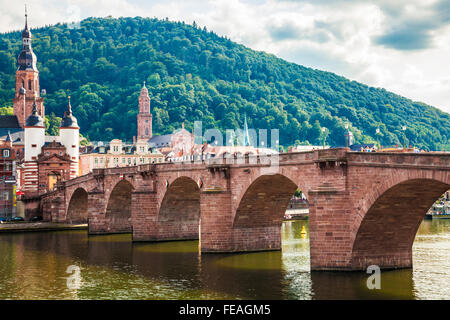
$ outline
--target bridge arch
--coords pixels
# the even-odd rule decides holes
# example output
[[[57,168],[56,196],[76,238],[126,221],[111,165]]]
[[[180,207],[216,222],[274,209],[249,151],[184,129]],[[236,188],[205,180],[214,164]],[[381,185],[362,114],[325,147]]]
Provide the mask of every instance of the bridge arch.
[[[86,190],[82,187],[78,187],[71,195],[66,215],[66,221],[70,223],[86,223],[88,219],[88,194]]]
[[[363,215],[358,215],[353,224],[355,232],[351,256],[351,264],[353,269],[364,269],[368,266],[374,264],[384,268],[393,268],[412,267],[412,246],[418,229],[427,211],[438,198],[450,188],[450,182],[435,178],[428,178],[420,177],[405,179],[400,178],[390,186],[388,181],[374,190],[368,198]]]
[[[273,175],[262,175],[258,177],[247,187],[238,201],[237,207],[234,213],[232,229],[233,241],[233,251],[248,251],[271,250],[277,250],[281,249],[281,229],[284,215],[290,200],[297,188],[297,184],[293,182],[290,178],[280,174]]]
[[[132,192],[134,188],[132,184],[126,180],[120,180],[114,187],[111,192],[109,196],[105,214],[105,217],[108,221],[108,226],[109,232],[132,232],[131,214]]]
[[[282,220],[290,200],[297,189],[297,184],[293,182],[289,177],[279,174],[273,175],[261,175],[250,184],[243,194],[240,199],[235,213],[233,225],[234,228],[247,228],[263,226],[281,226]]]
[[[200,189],[197,183],[192,178],[185,176],[177,178],[171,182],[166,190],[159,209],[157,223],[158,221],[158,232],[161,240],[196,239],[198,238],[200,215]]]

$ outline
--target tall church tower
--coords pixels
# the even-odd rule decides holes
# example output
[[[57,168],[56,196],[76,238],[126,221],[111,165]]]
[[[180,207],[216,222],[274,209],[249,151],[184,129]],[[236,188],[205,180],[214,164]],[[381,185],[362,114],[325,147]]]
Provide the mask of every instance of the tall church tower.
[[[138,132],[138,139],[144,139],[149,140],[152,136],[152,116],[150,110],[150,98],[148,93],[148,89],[146,87],[144,82],[139,98],[139,113],[137,117],[138,123],[137,122]]]
[[[13,99],[13,110],[21,127],[25,126],[26,120],[32,113],[33,109],[33,105],[35,102],[37,112],[41,117],[45,117],[45,108],[43,103],[44,99],[40,97],[39,80],[39,73],[36,66],[37,58],[33,51],[31,43],[31,33],[28,27],[27,18],[27,13],[25,10],[25,27],[22,33],[22,48],[17,60],[18,64],[18,68],[16,72],[16,77],[15,96]]]

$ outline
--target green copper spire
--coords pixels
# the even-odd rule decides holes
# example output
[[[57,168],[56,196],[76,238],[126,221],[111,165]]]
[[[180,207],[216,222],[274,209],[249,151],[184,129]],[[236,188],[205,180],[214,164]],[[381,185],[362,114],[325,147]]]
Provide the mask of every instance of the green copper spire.
[[[244,146],[248,146],[250,145],[250,141],[248,127],[247,123],[246,114],[244,116]]]

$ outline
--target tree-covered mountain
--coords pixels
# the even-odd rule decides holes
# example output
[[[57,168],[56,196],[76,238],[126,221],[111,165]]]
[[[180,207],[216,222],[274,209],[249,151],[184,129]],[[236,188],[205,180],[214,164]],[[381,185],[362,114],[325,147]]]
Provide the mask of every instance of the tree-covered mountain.
[[[251,128],[280,129],[280,143],[286,146],[298,142],[321,144],[321,127],[325,127],[330,131],[326,142],[334,146],[345,144],[345,124],[348,122],[357,142],[376,142],[376,128],[381,128],[380,141],[383,145],[403,144],[402,124],[407,126],[406,134],[409,144],[434,150],[443,149],[450,150],[450,115],[423,103],[415,102],[382,89],[370,87],[328,72],[316,70],[287,62],[272,55],[251,50],[203,28],[181,22],[136,17],[132,18],[89,18],[81,22],[80,26],[72,28],[63,23],[33,30],[33,47],[38,59],[41,87],[46,89],[46,113],[61,117],[67,104],[67,97],[70,93],[74,113],[81,127],[81,132],[92,140],[109,140],[113,138],[131,139],[136,133],[136,117],[138,110],[138,95],[145,79],[151,98],[154,134],[168,133],[185,121],[187,129],[192,129],[194,120],[203,120],[203,128],[217,127],[222,130],[243,127],[245,113]],[[0,107],[10,107],[14,91],[16,60],[21,44],[20,32],[11,32],[0,35]],[[51,115],[49,123],[56,123]]]

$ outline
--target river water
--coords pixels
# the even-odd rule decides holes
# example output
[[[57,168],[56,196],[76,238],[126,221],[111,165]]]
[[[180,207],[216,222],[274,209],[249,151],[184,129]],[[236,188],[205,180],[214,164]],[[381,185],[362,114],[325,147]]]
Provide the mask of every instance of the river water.
[[[308,221],[285,222],[282,228],[283,246],[282,251],[241,254],[222,254],[198,255],[198,241],[185,241],[154,243],[132,243],[129,234],[94,236],[88,236],[86,231],[43,232],[0,235],[0,299],[450,299],[450,220],[425,220],[420,227],[413,247],[414,269],[381,272],[381,290],[367,290],[366,282],[369,275],[362,272],[309,272],[309,243],[308,236],[301,237],[302,226],[308,231]],[[66,273],[70,265],[80,267],[80,282],[66,280],[73,279],[76,273]]]

